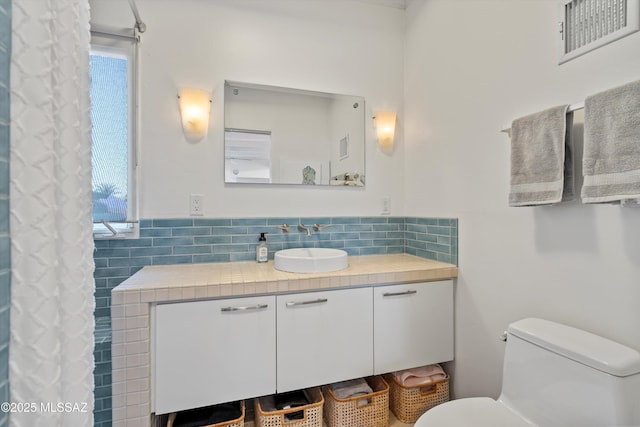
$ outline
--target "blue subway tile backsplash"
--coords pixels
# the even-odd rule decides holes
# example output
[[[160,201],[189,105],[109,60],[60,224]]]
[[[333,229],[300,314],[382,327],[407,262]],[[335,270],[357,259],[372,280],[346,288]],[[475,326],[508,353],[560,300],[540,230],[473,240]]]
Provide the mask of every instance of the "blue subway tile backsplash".
[[[259,234],[266,231],[270,260],[277,250],[298,247],[328,247],[345,249],[351,256],[370,254],[399,253],[404,252],[431,259],[457,264],[457,219],[443,218],[397,217],[334,217],[230,218],[212,219],[202,218],[144,219],[140,221],[140,238],[124,240],[96,240],[94,258],[96,267],[94,275],[99,285],[98,289],[110,289],[116,286],[144,266],[253,260]],[[97,304],[96,318],[110,317],[110,293],[102,290],[96,301],[106,297],[107,301]],[[312,232],[310,236],[296,230],[299,222],[311,228],[316,223],[324,227],[320,230]],[[285,233],[279,227],[285,223],[290,225],[292,231]]]
[[[457,264],[458,219],[442,218],[400,217],[274,217],[252,218],[215,218],[141,219],[140,224],[140,238],[127,240],[95,240],[96,248],[94,253],[96,293],[96,344],[94,355],[96,359],[95,378],[95,427],[105,427],[111,424],[111,384],[110,321],[111,289],[145,266],[198,263],[248,261],[255,260],[255,249],[260,233],[266,232],[270,260],[277,250],[299,247],[327,247],[344,249],[352,256],[362,255],[407,253],[426,258]],[[304,224],[311,229],[315,223],[324,227],[319,231],[312,231],[310,236],[298,231],[297,224]],[[290,224],[290,232],[286,233],[279,228],[284,224]]]

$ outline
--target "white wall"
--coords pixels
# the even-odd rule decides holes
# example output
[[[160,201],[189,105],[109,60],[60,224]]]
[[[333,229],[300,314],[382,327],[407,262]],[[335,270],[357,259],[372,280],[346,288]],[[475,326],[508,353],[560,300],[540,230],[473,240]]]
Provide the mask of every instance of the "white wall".
[[[392,156],[381,153],[376,146],[371,117],[376,109],[400,109],[402,105],[403,69],[404,11],[355,1],[285,0],[136,0],[138,9],[149,30],[142,35],[142,98],[141,199],[140,214],[142,218],[187,217],[189,193],[204,194],[205,217],[249,216],[348,215],[376,215],[380,213],[382,197],[392,196],[392,215],[402,215],[402,132],[398,137],[398,147]],[[292,186],[223,185],[223,98],[224,79],[363,96],[366,100],[367,184],[365,189],[327,187],[313,189]],[[214,99],[208,138],[196,144],[186,142],[182,133],[176,101],[177,89],[180,85],[212,90]],[[91,0],[92,23],[129,28],[134,21],[126,0]]]
[[[582,101],[586,96],[640,78],[640,33],[633,35],[558,67],[556,54],[557,14],[556,1],[471,0],[413,0],[408,7],[405,76],[405,134],[406,148],[405,215],[459,216],[459,275],[456,291],[456,339],[454,384],[455,396],[499,395],[504,344],[497,339],[509,322],[528,316],[538,316],[575,325],[640,349],[640,209],[584,205],[578,202],[554,207],[508,208],[509,140],[500,130],[510,125],[512,119],[556,105]]]

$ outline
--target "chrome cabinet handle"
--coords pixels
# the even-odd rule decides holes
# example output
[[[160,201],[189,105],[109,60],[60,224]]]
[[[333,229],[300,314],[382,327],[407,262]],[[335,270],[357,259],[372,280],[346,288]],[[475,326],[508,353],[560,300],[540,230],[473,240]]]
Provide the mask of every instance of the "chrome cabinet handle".
[[[415,290],[406,290],[408,291],[398,292],[391,292],[383,293],[383,297],[397,296],[406,295],[410,295],[415,294],[418,292]]]
[[[224,307],[220,309],[223,313],[224,312],[243,311],[263,309],[268,307],[268,304],[256,304],[258,305],[248,306]]]
[[[290,307],[302,305],[325,303],[329,300],[325,298],[319,298],[319,299],[303,301],[291,301],[286,303],[286,307]]]

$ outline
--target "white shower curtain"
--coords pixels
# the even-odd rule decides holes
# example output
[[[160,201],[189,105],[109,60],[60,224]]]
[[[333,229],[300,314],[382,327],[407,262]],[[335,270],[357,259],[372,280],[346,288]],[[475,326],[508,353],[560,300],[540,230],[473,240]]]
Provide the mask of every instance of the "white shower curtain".
[[[10,426],[93,426],[93,391],[94,301],[92,220],[89,73],[90,34],[88,0],[12,0],[12,26],[10,156],[10,228],[12,247],[12,272],[10,334],[10,401],[22,405],[22,410],[10,414]],[[28,413],[23,405],[30,405]]]

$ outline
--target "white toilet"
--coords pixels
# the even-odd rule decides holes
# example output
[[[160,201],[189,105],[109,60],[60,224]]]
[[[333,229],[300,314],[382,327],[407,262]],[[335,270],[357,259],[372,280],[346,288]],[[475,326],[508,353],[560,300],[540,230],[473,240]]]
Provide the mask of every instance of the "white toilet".
[[[640,426],[640,353],[626,346],[575,328],[536,318],[529,318],[512,323],[508,328],[501,394],[497,401],[490,398],[470,398],[455,400],[436,406],[428,411],[417,420],[415,427],[466,427],[501,426],[516,427],[523,426],[566,427]]]

